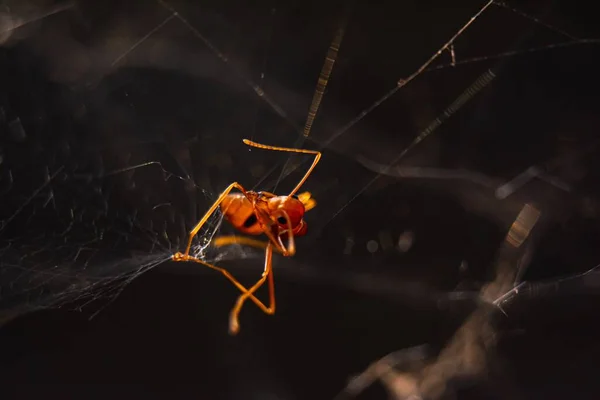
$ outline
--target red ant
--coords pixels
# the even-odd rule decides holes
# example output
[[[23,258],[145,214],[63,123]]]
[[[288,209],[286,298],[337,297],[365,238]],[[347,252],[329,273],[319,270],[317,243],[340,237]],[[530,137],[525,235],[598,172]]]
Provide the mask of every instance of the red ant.
[[[171,257],[175,261],[193,261],[220,272],[242,292],[230,314],[229,328],[230,334],[236,334],[239,330],[239,314],[245,301],[250,298],[264,313],[271,315],[275,314],[275,303],[274,280],[272,268],[272,254],[274,249],[286,257],[292,257],[296,251],[294,237],[306,235],[307,225],[303,219],[305,212],[317,205],[309,192],[295,195],[315,168],[321,157],[320,151],[270,146],[243,139],[246,145],[262,149],[315,155],[314,161],[304,176],[292,191],[286,196],[278,196],[272,193],[248,191],[237,182],[231,183],[222,193],[203,217],[190,232],[189,240],[185,253],[177,252]],[[193,238],[219,206],[226,220],[242,233],[255,236],[265,234],[269,241],[263,242],[244,237],[239,238],[228,236],[215,239],[213,243],[216,247],[237,243],[266,249],[264,270],[260,279],[249,289],[245,287],[226,270],[189,255]],[[268,279],[269,290],[269,307],[265,306],[262,301],[255,297],[254,293]],[[229,193],[234,189],[238,189],[241,193]],[[287,235],[287,247],[282,241]]]

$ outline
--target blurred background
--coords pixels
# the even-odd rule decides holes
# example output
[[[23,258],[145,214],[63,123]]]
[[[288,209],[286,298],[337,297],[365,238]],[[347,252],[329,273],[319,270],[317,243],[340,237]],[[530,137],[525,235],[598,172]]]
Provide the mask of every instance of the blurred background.
[[[600,29],[590,5],[563,0],[483,1],[383,1],[376,4],[358,0],[304,1],[94,1],[6,0],[0,7],[0,387],[2,399],[59,398],[360,399],[597,399],[600,393],[597,377],[600,274],[593,268],[600,263],[598,132],[600,125]],[[249,302],[241,313],[241,333],[228,335],[228,314],[239,292],[219,274],[197,264],[169,262],[170,254],[184,249],[189,231],[231,181],[250,189],[288,194],[310,164],[308,157],[248,148],[242,138],[273,145],[321,150],[324,156],[304,187],[317,199],[317,207],[306,214],[309,233],[298,240],[295,258],[273,257],[278,313],[268,317]],[[261,275],[263,252],[237,245],[215,249],[206,244],[217,235],[234,233],[217,212],[195,240],[205,258],[227,268],[249,286]],[[327,53],[335,62],[308,137],[303,130]],[[385,355],[405,349],[393,362],[377,363]]]

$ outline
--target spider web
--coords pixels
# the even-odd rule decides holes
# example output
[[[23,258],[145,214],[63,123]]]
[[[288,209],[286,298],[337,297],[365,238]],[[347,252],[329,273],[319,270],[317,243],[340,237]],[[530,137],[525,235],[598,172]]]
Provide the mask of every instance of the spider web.
[[[443,125],[466,106],[477,102],[500,73],[490,63],[526,57],[531,54],[598,44],[598,40],[554,26],[530,13],[500,2],[472,2],[450,18],[441,11],[426,20],[445,25],[436,35],[425,37],[428,26],[419,25],[399,34],[360,32],[361,3],[332,3],[321,10],[331,18],[307,24],[305,42],[293,37],[286,46],[293,65],[273,66],[279,62],[274,43],[281,10],[268,3],[256,8],[234,35],[222,26],[232,27],[219,12],[182,2],[159,2],[127,3],[126,12],[108,21],[86,51],[95,55],[86,63],[77,61],[74,50],[63,57],[51,56],[48,46],[40,45],[33,53],[50,65],[45,72],[55,81],[76,88],[68,96],[93,97],[81,110],[81,101],[55,105],[67,109],[50,134],[35,118],[43,107],[37,93],[19,93],[17,102],[34,104],[28,109],[5,100],[2,106],[2,201],[0,235],[0,300],[5,319],[39,308],[69,305],[76,308],[114,299],[135,278],[169,259],[173,252],[184,249],[188,232],[228,182],[234,180],[256,182],[256,187],[276,187],[289,175],[296,174],[305,161],[298,157],[286,157],[283,174],[274,173],[281,165],[281,155],[261,154],[260,166],[247,171],[237,170],[216,183],[210,176],[215,168],[225,170],[233,163],[226,150],[203,145],[205,137],[228,133],[233,143],[246,136],[259,141],[270,133],[282,146],[299,143],[351,157],[373,172],[366,181],[354,182],[325,212],[321,229],[338,216],[382,176],[410,179],[467,180],[491,190],[499,198],[507,198],[535,177],[560,190],[569,191],[569,185],[546,170],[529,167],[511,177],[491,178],[484,172],[435,166],[425,170],[422,161],[409,158],[417,146],[427,147],[431,136],[442,134]],[[143,67],[180,73],[195,79],[216,82],[216,93],[206,89],[194,93],[205,103],[221,102],[228,110],[244,104],[243,119],[221,114],[201,127],[196,119],[189,121],[165,106],[144,106],[139,93],[146,89],[132,83],[131,75]],[[88,18],[85,2],[62,4],[53,8],[12,6],[2,13],[2,42],[8,50],[39,41],[54,18]],[[415,123],[392,129],[392,136],[378,144],[379,155],[368,154],[365,121],[374,125],[401,124],[394,110],[417,92],[412,88],[427,78],[449,87]],[[217,212],[194,240],[193,255],[214,262],[253,255],[237,245],[215,251],[209,242],[224,229]],[[322,97],[296,88],[315,85],[326,54],[338,32],[345,32],[337,44],[339,54],[320,89]],[[378,64],[385,79],[364,74],[364,64]],[[119,139],[118,134],[128,130],[145,130],[148,136]],[[137,119],[123,121],[116,103],[134,111]],[[305,81],[296,85],[282,70],[295,68]],[[144,121],[157,112],[165,115],[165,123],[153,125]],[[515,42],[524,30],[537,32],[526,44]],[[169,131],[175,138],[166,143],[148,138]],[[63,40],[64,47],[75,46],[70,37],[57,33],[50,41]],[[397,43],[398,51],[376,43],[386,38]],[[198,159],[209,166],[203,175],[193,166]],[[247,96],[242,100],[231,100],[221,90]],[[516,29],[498,34],[497,26],[511,25]],[[343,97],[360,97],[359,103],[344,104]],[[66,130],[77,130],[82,137],[74,141]],[[238,156],[243,161],[258,153],[254,151]],[[415,45],[414,33],[422,33],[422,43]],[[38,59],[25,54],[29,66]],[[45,83],[40,80],[35,87],[41,92]],[[161,77],[148,74],[147,82]],[[305,124],[308,109],[313,118]],[[250,54],[258,47],[260,56]],[[186,130],[188,137],[176,134]]]
[[[179,238],[185,238],[185,221],[175,215],[173,195],[181,195],[183,187],[201,192],[190,180],[169,173],[156,161],[132,164],[138,156],[133,153],[128,153],[128,160],[122,160],[126,167],[104,172],[112,161],[110,151],[89,153],[91,161],[86,164],[74,164],[72,158],[63,154],[74,149],[46,147],[43,156],[26,158],[29,162],[23,162],[22,154],[9,143],[5,143],[3,196],[5,206],[0,231],[5,238],[1,253],[0,288],[4,318],[9,319],[25,311],[48,307],[60,307],[70,303],[70,308],[83,309],[92,304],[91,311],[99,312],[125,288],[136,277],[170,259],[171,254],[183,244]],[[215,262],[229,257],[241,258],[245,256],[238,245],[216,253],[208,247],[212,237],[220,231],[222,216],[216,211],[192,244],[191,254]],[[157,183],[153,187],[165,186],[165,196],[158,196],[142,183],[151,179]],[[122,193],[124,186],[128,195],[143,199],[128,205],[117,193]],[[24,127],[15,128],[14,120],[9,130],[21,129],[25,133]]]

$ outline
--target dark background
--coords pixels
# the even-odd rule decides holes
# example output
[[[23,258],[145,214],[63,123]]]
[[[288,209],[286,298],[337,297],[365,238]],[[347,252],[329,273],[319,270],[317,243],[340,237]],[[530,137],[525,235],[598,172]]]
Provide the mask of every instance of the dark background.
[[[598,44],[577,39],[600,37],[591,7],[568,1],[521,1],[492,5],[455,43],[456,67],[446,51],[422,74],[333,141],[340,129],[418,68],[484,5],[481,1],[463,1],[459,5],[441,1],[363,2],[221,2],[78,1],[70,4],[47,1],[7,2],[0,12],[3,29],[0,53],[1,206],[0,303],[4,325],[0,331],[0,388],[3,398],[171,398],[332,399],[351,377],[391,351],[424,343],[439,351],[476,306],[480,285],[493,278],[493,265],[504,237],[525,202],[542,212],[527,247],[532,257],[524,279],[537,283],[585,272],[599,263],[598,190],[599,67]],[[302,159],[244,147],[242,137],[269,144],[323,149],[323,159],[306,185],[319,205],[306,215],[310,234],[298,240],[298,254],[292,259],[275,258],[277,314],[269,318],[250,304],[242,311],[240,335],[227,335],[227,319],[237,291],[222,277],[198,266],[166,262],[155,268],[141,266],[180,250],[190,229],[230,181],[270,191],[279,181],[281,169]],[[516,298],[505,315],[497,314],[498,342],[486,374],[461,383],[449,398],[598,398],[598,288],[579,281],[558,290]],[[536,178],[504,200],[495,199],[493,188],[464,180],[379,177],[367,165],[388,164],[488,68],[498,77],[396,165],[476,171],[499,185],[535,165],[569,185],[568,192]],[[329,43],[345,15],[348,22],[339,57],[309,140],[298,140]],[[248,283],[260,274],[261,253],[229,248],[221,262]],[[300,177],[302,167],[276,185],[278,194],[289,190]],[[287,116],[281,117],[251,87],[258,84]],[[398,238],[409,231],[415,242],[407,253],[397,249]],[[385,398],[384,389],[376,384],[359,398]],[[367,251],[368,241],[378,241],[376,252]],[[41,19],[57,5],[65,9]]]

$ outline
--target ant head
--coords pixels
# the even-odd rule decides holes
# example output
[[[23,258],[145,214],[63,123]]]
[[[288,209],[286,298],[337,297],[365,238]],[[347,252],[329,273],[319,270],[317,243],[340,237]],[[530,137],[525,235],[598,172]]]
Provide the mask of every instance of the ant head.
[[[285,217],[286,213],[291,223],[292,229],[297,228],[302,223],[305,212],[304,204],[296,197],[282,196],[278,196],[269,200],[269,208],[272,209],[278,225],[281,229],[288,229],[288,222]]]

